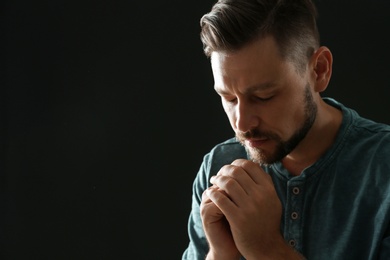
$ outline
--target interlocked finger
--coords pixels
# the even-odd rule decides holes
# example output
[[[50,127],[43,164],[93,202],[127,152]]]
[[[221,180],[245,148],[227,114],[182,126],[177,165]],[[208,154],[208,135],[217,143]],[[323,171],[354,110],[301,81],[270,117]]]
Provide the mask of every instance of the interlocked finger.
[[[224,195],[226,196],[237,205],[239,205],[248,195],[243,186],[242,185],[242,181],[240,182],[237,178],[231,177],[233,176],[222,174],[224,173],[220,173],[210,179],[211,183],[218,187],[221,191],[225,193]]]

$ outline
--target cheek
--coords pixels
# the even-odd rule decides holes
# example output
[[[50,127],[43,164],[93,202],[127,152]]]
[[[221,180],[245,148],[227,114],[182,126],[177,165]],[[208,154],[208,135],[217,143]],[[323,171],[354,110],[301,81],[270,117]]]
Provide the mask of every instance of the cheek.
[[[275,115],[276,120],[280,123],[279,128],[283,133],[283,137],[284,139],[289,137],[293,134],[294,134],[296,130],[302,123],[304,119],[304,107],[301,100],[298,102],[292,102],[286,106],[280,109],[279,115]]]
[[[278,135],[283,139],[287,138],[293,133],[296,126],[301,120],[301,111],[300,106],[297,102],[293,102],[288,99],[281,99],[277,101],[279,102],[274,103],[267,109],[266,113],[263,113],[262,120],[262,124],[264,128],[263,130],[268,131],[266,130],[273,132]]]

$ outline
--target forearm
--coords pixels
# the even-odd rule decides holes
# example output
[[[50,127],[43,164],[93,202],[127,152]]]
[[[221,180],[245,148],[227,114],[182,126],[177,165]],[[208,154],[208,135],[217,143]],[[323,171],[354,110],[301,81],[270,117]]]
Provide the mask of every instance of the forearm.
[[[304,256],[289,246],[287,244],[286,247],[279,247],[275,246],[270,250],[264,251],[260,253],[254,253],[251,255],[245,257],[245,259],[250,260],[307,260]],[[234,255],[230,254],[218,253],[212,250],[210,250],[205,260],[239,260],[242,255]]]
[[[270,257],[257,256],[246,258],[248,260],[297,260],[306,260],[306,258],[297,252],[292,252],[288,253],[279,253],[278,256],[268,256]],[[228,256],[222,257],[211,252],[209,252],[205,260],[239,260],[241,256],[237,256],[231,257],[233,256]]]
[[[205,260],[238,260],[240,259],[240,255],[229,255],[219,254],[215,252],[212,250],[211,249],[207,255]]]

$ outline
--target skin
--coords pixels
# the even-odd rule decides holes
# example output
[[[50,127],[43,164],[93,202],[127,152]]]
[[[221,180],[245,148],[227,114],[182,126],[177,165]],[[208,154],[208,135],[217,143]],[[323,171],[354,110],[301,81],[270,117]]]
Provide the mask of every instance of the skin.
[[[263,156],[256,162],[240,159],[221,168],[217,175],[211,178],[212,186],[204,192],[201,205],[201,215],[205,232],[210,248],[207,259],[229,260],[238,259],[241,255],[248,259],[302,259],[304,258],[286,243],[280,231],[280,223],[282,215],[282,206],[269,175],[262,170],[258,163],[273,163],[279,144],[289,140],[308,120],[307,106],[309,92],[311,102],[317,109],[314,114],[315,118],[307,132],[294,148],[280,159],[285,168],[293,175],[299,175],[303,169],[314,163],[333,143],[342,120],[342,115],[340,111],[328,105],[322,100],[320,95],[327,87],[331,76],[332,66],[332,54],[328,48],[322,47],[316,50],[309,60],[305,72],[298,72],[295,65],[281,58],[272,36],[257,40],[234,53],[214,52],[211,56],[211,64],[217,93],[221,96],[222,103],[231,125],[237,136],[243,136],[247,133],[255,130],[264,134],[241,141],[250,152],[259,153]]]

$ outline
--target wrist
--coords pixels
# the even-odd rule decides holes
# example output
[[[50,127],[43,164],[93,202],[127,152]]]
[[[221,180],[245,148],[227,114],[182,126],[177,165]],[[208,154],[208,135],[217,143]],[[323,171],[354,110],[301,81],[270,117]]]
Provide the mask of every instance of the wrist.
[[[240,258],[240,254],[230,254],[225,252],[223,253],[219,253],[213,250],[210,250],[206,257],[206,260],[239,260]]]

